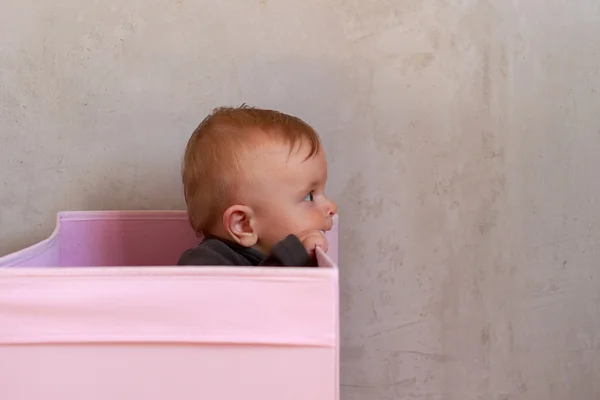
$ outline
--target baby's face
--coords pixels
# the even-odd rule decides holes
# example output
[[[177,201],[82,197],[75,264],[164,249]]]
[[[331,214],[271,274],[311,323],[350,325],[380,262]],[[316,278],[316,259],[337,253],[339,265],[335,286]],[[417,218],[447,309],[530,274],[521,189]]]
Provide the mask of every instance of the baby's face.
[[[337,206],[325,195],[325,187],[327,179],[327,166],[324,150],[320,149],[316,156],[306,159],[309,153],[309,145],[304,145],[300,150],[294,149],[290,154],[289,145],[282,143],[273,143],[267,145],[257,153],[251,167],[252,183],[251,188],[248,192],[249,202],[255,213],[255,228],[258,233],[257,247],[264,252],[268,252],[272,246],[290,234],[298,234],[307,230],[329,231],[332,227],[332,217],[337,211]]]

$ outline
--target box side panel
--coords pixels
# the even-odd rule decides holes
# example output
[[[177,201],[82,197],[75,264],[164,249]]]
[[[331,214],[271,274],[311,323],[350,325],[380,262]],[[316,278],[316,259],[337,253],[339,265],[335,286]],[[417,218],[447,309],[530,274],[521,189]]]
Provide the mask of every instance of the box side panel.
[[[333,225],[332,229],[325,234],[328,242],[328,249],[327,254],[330,259],[337,265],[339,261],[339,216],[337,213],[333,218]]]
[[[17,268],[40,267],[54,267],[60,265],[60,246],[59,235],[48,240],[22,250],[4,257],[0,258],[0,268],[7,267]]]
[[[62,237],[61,225],[58,223],[54,231],[48,239],[33,245],[17,252],[0,257],[0,268],[4,268],[8,267],[15,268],[42,267],[55,267],[60,265],[60,248]]]

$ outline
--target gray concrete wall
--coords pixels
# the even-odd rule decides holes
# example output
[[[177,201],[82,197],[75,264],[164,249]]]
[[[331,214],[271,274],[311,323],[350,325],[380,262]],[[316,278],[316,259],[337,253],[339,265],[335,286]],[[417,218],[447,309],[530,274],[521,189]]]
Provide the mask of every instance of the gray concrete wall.
[[[179,163],[183,147],[193,128],[214,105],[246,103],[278,108],[305,118],[321,132],[330,158],[330,194],[339,202],[342,219],[342,391],[344,400],[406,399],[441,400],[590,400],[600,398],[600,178],[600,3],[596,0],[446,0],[362,1],[323,0],[191,1],[187,0],[63,1],[0,0],[0,253],[5,254],[48,236],[57,210],[183,208],[179,179]]]

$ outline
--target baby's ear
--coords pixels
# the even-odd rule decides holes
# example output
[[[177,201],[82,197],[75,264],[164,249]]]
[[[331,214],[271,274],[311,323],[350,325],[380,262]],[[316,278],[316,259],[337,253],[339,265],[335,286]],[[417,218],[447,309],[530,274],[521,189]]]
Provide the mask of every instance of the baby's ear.
[[[252,247],[257,243],[258,237],[254,227],[254,212],[250,207],[241,205],[235,205],[228,208],[223,215],[223,227],[233,241],[245,247]]]

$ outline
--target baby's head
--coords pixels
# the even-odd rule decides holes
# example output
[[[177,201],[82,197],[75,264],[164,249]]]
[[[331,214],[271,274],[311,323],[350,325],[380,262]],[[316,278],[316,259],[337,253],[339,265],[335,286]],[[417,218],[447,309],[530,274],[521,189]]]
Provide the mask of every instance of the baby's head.
[[[192,226],[198,233],[209,234],[231,240],[247,247],[255,247],[266,253],[278,242],[290,234],[298,235],[309,230],[328,231],[332,226],[332,218],[338,208],[325,194],[327,167],[325,155],[318,135],[312,127],[298,118],[277,111],[252,108],[243,106],[238,108],[218,108],[202,121],[189,140],[185,152],[182,177],[189,218]]]

